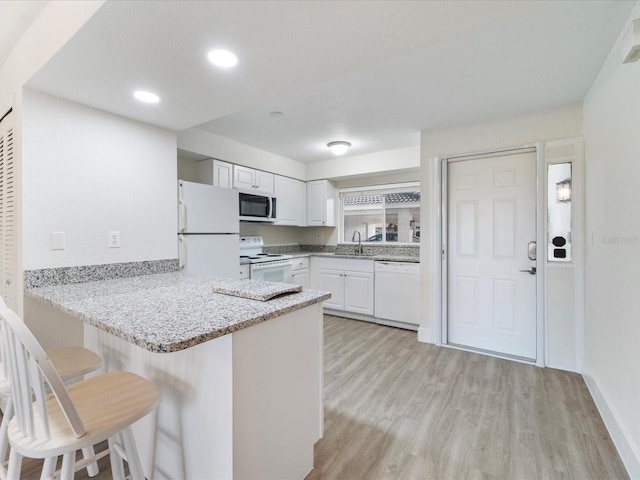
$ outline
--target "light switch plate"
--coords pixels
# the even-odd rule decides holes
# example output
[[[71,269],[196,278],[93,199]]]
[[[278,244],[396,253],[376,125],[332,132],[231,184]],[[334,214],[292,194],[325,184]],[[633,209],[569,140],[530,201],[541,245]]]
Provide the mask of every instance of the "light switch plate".
[[[65,248],[65,232],[51,232],[51,250],[64,250]]]

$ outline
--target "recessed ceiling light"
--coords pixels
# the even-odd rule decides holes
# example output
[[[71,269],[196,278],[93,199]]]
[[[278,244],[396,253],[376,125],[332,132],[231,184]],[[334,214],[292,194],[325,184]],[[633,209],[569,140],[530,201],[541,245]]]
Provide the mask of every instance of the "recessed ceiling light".
[[[351,145],[349,142],[343,141],[335,141],[327,144],[327,147],[331,150],[333,154],[338,155],[343,155],[349,149]]]
[[[160,97],[157,95],[153,93],[147,91],[143,91],[139,90],[134,92],[134,97],[139,100],[143,102],[150,103],[156,103],[160,102]]]
[[[208,58],[214,65],[227,68],[235,66],[238,62],[238,57],[233,53],[227,50],[220,49],[216,49],[208,52]]]

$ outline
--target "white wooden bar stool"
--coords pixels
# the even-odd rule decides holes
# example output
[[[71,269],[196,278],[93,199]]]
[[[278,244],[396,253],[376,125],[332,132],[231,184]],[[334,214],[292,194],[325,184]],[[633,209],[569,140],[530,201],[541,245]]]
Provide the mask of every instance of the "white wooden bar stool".
[[[102,358],[90,350],[80,347],[67,347],[47,351],[50,360],[64,382],[68,383],[96,370],[102,365]],[[0,429],[0,479],[7,479],[7,453],[9,445],[7,433],[7,427],[13,415],[13,403],[11,397],[11,389],[1,347],[0,350],[0,394],[6,398]],[[97,463],[93,462],[87,466],[88,475],[92,477],[99,473]],[[94,456],[93,447],[87,447],[83,453],[87,456]],[[7,307],[4,301],[0,296],[0,309]],[[53,458],[47,462],[54,465],[57,459]]]
[[[124,478],[124,459],[128,462],[131,479],[139,480],[144,478],[130,426],[155,408],[160,397],[158,388],[151,382],[132,373],[121,371],[114,371],[83,380],[66,387],[51,361],[31,332],[16,314],[6,307],[0,309],[0,337],[7,364],[15,415],[9,423],[7,431],[11,448],[7,475],[11,479],[19,479],[22,458],[50,459],[63,455],[62,467],[53,477],[68,480],[73,478],[75,471],[110,454],[113,478]],[[109,448],[90,458],[85,458],[76,462],[76,452],[99,443],[108,439]],[[47,395],[47,386],[53,394]]]
[[[69,347],[46,351],[46,353],[54,367],[58,372],[63,382],[70,382],[98,369],[102,363],[101,357],[89,350],[81,347]],[[6,372],[0,374],[6,380],[0,380],[0,394],[7,397],[0,427],[0,479],[6,479],[6,466],[9,443],[7,432],[7,427],[13,415],[13,402],[11,396],[11,389]],[[93,477],[99,473],[97,463],[93,462],[87,466],[88,476]],[[85,457],[94,456],[93,447],[87,447],[84,453]],[[55,466],[56,458],[48,460],[48,468]],[[2,359],[2,369],[6,368],[6,363]]]

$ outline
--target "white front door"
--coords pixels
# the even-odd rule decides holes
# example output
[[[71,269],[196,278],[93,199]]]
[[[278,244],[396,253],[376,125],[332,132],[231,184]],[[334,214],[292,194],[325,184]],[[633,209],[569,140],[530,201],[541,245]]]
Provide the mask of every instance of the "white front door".
[[[536,361],[536,335],[536,282],[535,269],[526,272],[537,264],[529,258],[528,243],[536,240],[536,153],[530,152],[486,158],[450,161],[447,168],[447,287],[446,343]]]

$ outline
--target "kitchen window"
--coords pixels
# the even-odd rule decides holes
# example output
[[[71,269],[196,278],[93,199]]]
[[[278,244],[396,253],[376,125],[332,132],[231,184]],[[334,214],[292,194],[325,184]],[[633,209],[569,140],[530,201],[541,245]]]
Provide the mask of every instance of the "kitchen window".
[[[342,227],[342,243],[357,243],[359,231],[362,243],[420,243],[420,191],[419,182],[396,185],[379,185],[367,187],[344,189],[340,191]]]

